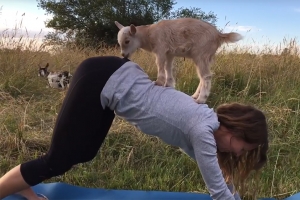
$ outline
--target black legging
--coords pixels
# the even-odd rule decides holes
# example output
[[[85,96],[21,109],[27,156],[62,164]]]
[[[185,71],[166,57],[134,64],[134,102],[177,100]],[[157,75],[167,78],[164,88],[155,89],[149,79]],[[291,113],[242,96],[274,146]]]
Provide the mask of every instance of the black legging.
[[[95,157],[109,130],[115,116],[114,111],[107,108],[103,109],[100,102],[100,94],[110,76],[126,62],[130,60],[112,56],[106,56],[104,57],[95,57],[84,60],[77,69],[73,77],[69,88],[58,116],[55,125],[50,148],[47,154],[31,161],[21,164],[21,173],[24,179],[29,185],[33,186],[40,183],[45,180],[55,176],[61,175],[70,170],[73,165],[89,161]]]

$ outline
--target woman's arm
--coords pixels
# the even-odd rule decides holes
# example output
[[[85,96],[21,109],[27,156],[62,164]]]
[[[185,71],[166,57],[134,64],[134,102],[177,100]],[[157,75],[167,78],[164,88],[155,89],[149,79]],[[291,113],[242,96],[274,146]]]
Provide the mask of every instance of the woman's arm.
[[[234,193],[235,200],[241,200],[240,196],[239,196],[238,192],[233,191],[235,190],[235,188],[233,184],[229,184],[227,185],[228,189],[232,192],[230,193]]]
[[[237,200],[236,199],[227,186],[225,181],[221,170],[218,163],[216,143],[213,134],[213,129],[208,125],[204,125],[204,123],[200,123],[192,128],[189,133],[189,137],[192,145],[194,149],[195,158],[203,178],[206,185],[213,200],[218,200]]]

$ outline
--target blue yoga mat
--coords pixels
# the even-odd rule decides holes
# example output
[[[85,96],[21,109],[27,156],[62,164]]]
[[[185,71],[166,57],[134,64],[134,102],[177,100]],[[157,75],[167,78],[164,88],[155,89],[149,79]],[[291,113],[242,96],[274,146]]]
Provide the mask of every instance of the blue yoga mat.
[[[71,185],[64,183],[48,183],[44,184],[39,184],[33,187],[33,189],[36,193],[40,193],[48,197],[49,200],[104,200],[188,200],[211,200],[210,196],[207,194],[192,193],[184,192],[174,192],[152,191],[130,190],[113,190],[105,189],[87,188],[76,186]],[[22,200],[26,199],[18,195],[10,195],[2,200]],[[299,193],[284,200],[300,200],[300,193]],[[276,200],[273,198],[263,198],[262,200]]]

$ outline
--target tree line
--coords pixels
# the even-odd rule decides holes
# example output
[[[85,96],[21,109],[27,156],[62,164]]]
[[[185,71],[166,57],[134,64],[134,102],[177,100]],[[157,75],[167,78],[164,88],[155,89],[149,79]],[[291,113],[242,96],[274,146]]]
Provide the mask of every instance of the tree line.
[[[173,19],[183,17],[191,17],[201,19],[213,24],[215,24],[217,19],[216,15],[212,12],[206,13],[199,8],[195,7],[184,8],[184,7],[173,9],[177,2],[173,0],[89,0],[37,0],[39,8],[43,9],[47,14],[51,14],[53,16],[50,20],[46,22],[46,27],[54,29],[54,31],[47,34],[44,40],[47,44],[54,45],[73,45],[83,47],[89,47],[96,48],[103,44],[110,45],[117,45],[117,37],[118,29],[113,22],[117,21],[124,25],[128,25],[133,24],[137,26],[142,25],[151,24],[163,19]]]

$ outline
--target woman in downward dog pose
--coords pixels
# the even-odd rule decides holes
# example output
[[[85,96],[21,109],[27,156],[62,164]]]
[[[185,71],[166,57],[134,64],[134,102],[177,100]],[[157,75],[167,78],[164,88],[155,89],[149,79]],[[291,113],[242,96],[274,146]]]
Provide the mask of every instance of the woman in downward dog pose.
[[[241,185],[251,170],[260,170],[267,161],[268,139],[268,133],[265,115],[259,110],[252,106],[236,103],[220,105],[215,112],[205,104],[198,104],[188,95],[170,87],[163,87],[155,85],[144,71],[135,63],[129,60],[113,56],[92,57],[83,61],[76,70],[60,111],[55,125],[50,148],[46,154],[36,159],[21,164],[8,171],[0,180],[0,199],[17,192],[29,199],[40,199],[30,187],[40,183],[49,178],[63,174],[71,169],[73,165],[90,161],[95,157],[109,130],[116,114],[135,126],[145,134],[159,137],[168,144],[180,147],[188,155],[196,161],[212,199],[221,200],[232,200],[240,199],[239,194],[234,192],[233,181],[235,186]]]

